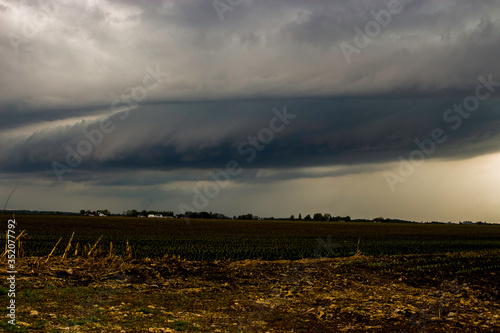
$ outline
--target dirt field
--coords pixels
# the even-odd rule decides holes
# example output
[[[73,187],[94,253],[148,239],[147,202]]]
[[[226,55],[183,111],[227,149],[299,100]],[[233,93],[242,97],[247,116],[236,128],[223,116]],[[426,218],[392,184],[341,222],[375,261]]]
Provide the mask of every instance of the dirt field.
[[[445,263],[452,260],[474,260],[479,257],[474,253],[437,255],[414,255],[383,257],[360,256],[331,259],[307,259],[296,261],[265,261],[257,260],[233,261],[191,262],[173,258],[131,260],[127,261],[120,258],[75,258],[62,260],[56,256],[45,263],[45,258],[26,258],[18,261],[16,328],[6,322],[8,295],[1,295],[5,315],[0,327],[7,331],[71,332],[357,332],[500,332],[500,285],[497,267],[457,274],[455,269],[448,271]],[[6,281],[6,269],[2,269],[2,281]],[[498,251],[488,255],[498,256]]]

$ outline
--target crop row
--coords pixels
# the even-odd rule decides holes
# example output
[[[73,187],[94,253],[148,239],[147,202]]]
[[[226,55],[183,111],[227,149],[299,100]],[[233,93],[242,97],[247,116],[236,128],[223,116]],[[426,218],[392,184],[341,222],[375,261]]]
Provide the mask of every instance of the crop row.
[[[500,249],[500,226],[429,225],[352,223],[330,222],[242,221],[196,221],[170,220],[127,218],[50,217],[25,216],[17,218],[18,225],[26,231],[28,236],[22,239],[22,247],[25,256],[46,256],[53,250],[55,245],[62,236],[61,241],[54,251],[53,256],[63,255],[73,231],[72,248],[66,255],[71,256],[75,255],[76,244],[80,245],[78,255],[91,248],[100,239],[96,252],[102,255],[109,254],[110,250],[116,255],[126,255],[128,242],[135,258],[156,258],[168,255],[175,255],[189,260],[244,259],[293,259],[321,257],[349,256],[359,251],[368,255],[435,254],[448,252],[485,251]],[[0,249],[5,245],[5,240],[0,238]]]

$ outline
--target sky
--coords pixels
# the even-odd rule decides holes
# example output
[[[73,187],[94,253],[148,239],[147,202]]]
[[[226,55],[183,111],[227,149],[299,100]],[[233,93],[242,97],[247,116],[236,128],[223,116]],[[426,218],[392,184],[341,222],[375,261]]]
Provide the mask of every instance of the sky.
[[[107,209],[116,214],[128,210],[217,211],[230,216],[251,213],[264,217],[285,217],[321,213],[359,218],[388,217],[419,221],[477,221],[500,222],[500,2],[493,0],[476,1],[462,0],[316,0],[259,0],[71,1],[67,0],[39,1],[1,0],[0,5],[0,198],[2,206],[16,186],[7,206],[12,209],[77,211]]]

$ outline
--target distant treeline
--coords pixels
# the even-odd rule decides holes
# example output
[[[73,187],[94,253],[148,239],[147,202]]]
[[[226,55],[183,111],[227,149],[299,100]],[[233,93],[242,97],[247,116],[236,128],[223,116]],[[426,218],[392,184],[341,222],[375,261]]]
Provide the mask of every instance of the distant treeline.
[[[164,217],[175,217],[175,215],[173,211],[159,211],[151,210],[147,211],[147,210],[138,211],[135,209],[131,209],[133,210],[128,210],[125,212],[123,212],[123,216],[134,217],[146,217],[149,215],[160,215]]]
[[[32,215],[78,215],[80,214],[74,212],[56,211],[48,211],[28,210],[12,210],[8,209],[10,210],[3,210],[3,213],[8,214],[12,214]]]
[[[372,219],[353,219],[349,216],[334,216],[328,213],[322,214],[323,213],[307,214],[304,218],[299,212],[298,216],[292,215],[288,218],[283,218],[267,217],[263,218],[251,213],[230,217],[223,214],[203,211],[201,212],[186,212],[183,214],[176,214],[172,211],[145,210],[139,211],[135,209],[125,211],[121,214],[113,214],[107,209],[93,211],[89,210],[81,210],[80,213],[60,211],[17,210],[4,210],[3,214],[41,215],[66,215],[73,216],[77,215],[88,216],[116,216],[139,217],[146,217],[154,215],[154,217],[168,217],[198,219],[222,219],[245,220],[278,220],[285,221],[289,220],[296,221],[334,221],[357,222],[380,223],[411,223],[450,224],[453,222],[443,222],[437,221],[421,222],[398,219],[379,217]],[[460,221],[459,224],[472,224],[483,225],[496,224],[482,221],[473,222],[471,221]]]
[[[263,218],[250,213],[231,217],[225,215],[221,213],[205,212],[207,211],[197,212],[186,212],[182,214],[176,214],[172,211],[145,211],[147,210],[139,211],[134,209],[132,210],[128,210],[122,214],[123,216],[134,217],[147,217],[152,215],[166,217],[186,218],[195,219],[223,219],[246,220],[289,220],[312,221],[351,221],[351,216],[333,216],[330,214],[315,213],[312,217],[309,213],[303,219],[300,213],[297,218],[293,215],[289,218],[279,218],[269,217]]]
[[[297,218],[293,215],[289,217],[290,220],[294,220],[313,221],[343,221],[350,222],[352,217],[348,216],[334,216],[328,213],[323,214],[321,213],[314,213],[312,217],[308,214],[303,219],[301,213]]]

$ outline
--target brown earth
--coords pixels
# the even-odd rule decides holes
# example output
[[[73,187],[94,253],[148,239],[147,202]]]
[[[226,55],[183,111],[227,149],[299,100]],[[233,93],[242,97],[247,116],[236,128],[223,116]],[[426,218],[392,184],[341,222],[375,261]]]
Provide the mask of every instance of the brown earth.
[[[363,256],[329,259],[310,259],[295,261],[272,261],[250,260],[241,261],[189,262],[176,258],[125,260],[118,257],[108,258],[76,258],[68,259],[52,258],[45,263],[46,258],[25,258],[17,261],[16,289],[17,327],[7,324],[6,309],[0,328],[6,331],[75,332],[363,332],[500,332],[500,301],[498,269],[493,268],[458,274],[445,268],[413,269],[404,263],[433,261],[434,256],[412,255],[376,258]],[[3,309],[9,301],[7,295],[1,295]],[[2,269],[2,285],[6,286],[6,269]]]

